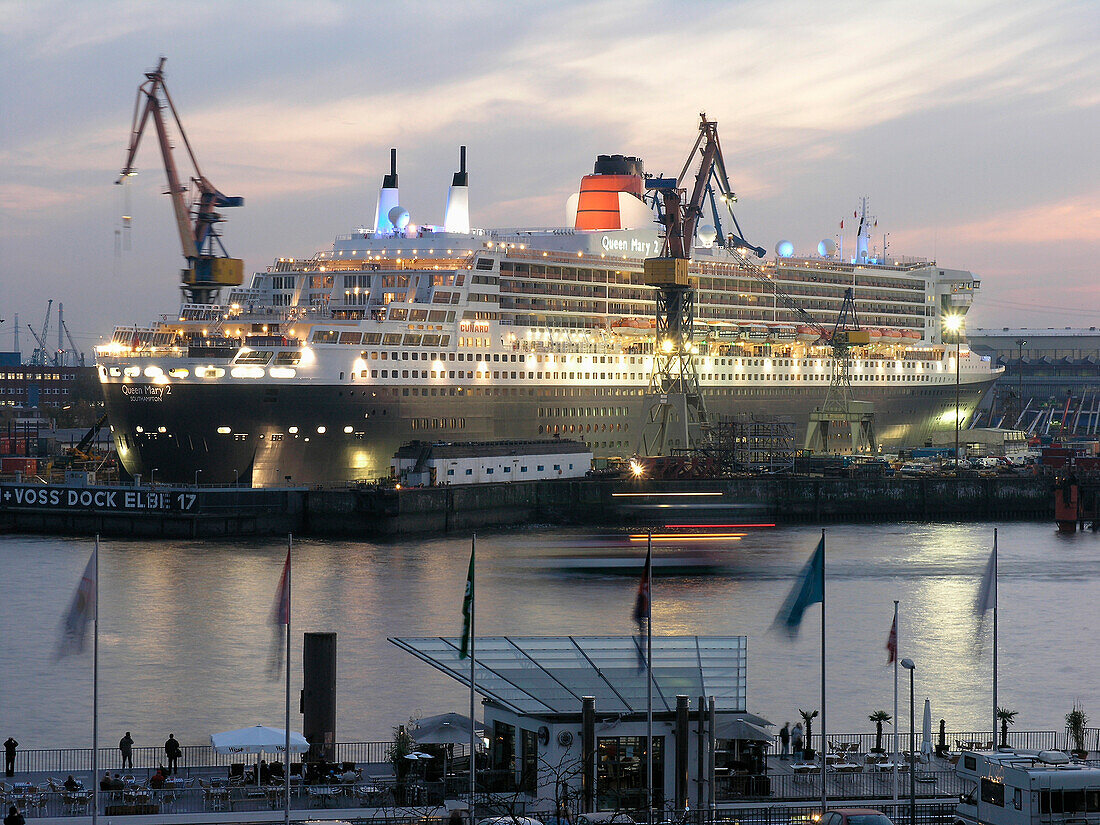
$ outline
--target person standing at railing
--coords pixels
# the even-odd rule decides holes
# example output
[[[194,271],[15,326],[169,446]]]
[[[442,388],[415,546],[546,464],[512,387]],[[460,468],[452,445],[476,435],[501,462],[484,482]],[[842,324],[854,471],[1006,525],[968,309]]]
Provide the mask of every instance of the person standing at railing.
[[[181,748],[177,740],[175,739],[174,734],[170,734],[164,745],[165,754],[168,762],[167,771],[169,775],[174,775],[178,772],[177,761],[182,754]]]
[[[122,769],[133,769],[132,754],[132,750],[134,742],[130,732],[126,731],[125,735],[119,742],[119,748],[122,760]]]
[[[4,743],[5,755],[5,773],[7,777],[13,777],[15,772],[15,766],[16,750],[19,743],[10,736]]]
[[[791,735],[789,722],[786,722],[779,732],[779,736],[781,747],[781,751],[780,760],[789,760],[789,752]]]
[[[803,731],[800,723],[796,723],[795,727],[792,729],[791,736],[793,750],[799,761],[804,760],[803,741]]]
[[[15,805],[10,805],[9,812],[3,821],[4,825],[25,825],[26,822],[24,817]]]

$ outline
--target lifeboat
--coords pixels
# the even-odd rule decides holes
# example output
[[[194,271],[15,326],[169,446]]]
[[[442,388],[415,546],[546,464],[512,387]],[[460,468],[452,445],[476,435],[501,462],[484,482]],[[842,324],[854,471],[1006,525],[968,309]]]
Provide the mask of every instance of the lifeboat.
[[[762,342],[768,339],[770,331],[767,325],[763,324],[751,324],[747,326],[747,338],[751,341]]]
[[[627,317],[611,321],[610,328],[613,333],[630,337],[640,337],[648,335],[654,331],[656,324],[655,319],[649,318]]]
[[[902,336],[907,342],[912,341],[918,341],[922,340],[922,334],[916,330],[909,329],[902,331]]]
[[[785,324],[768,324],[769,334],[769,340],[777,342],[789,342],[795,340],[796,336],[796,331],[795,327]]]
[[[901,340],[902,334],[899,330],[887,328],[881,329],[881,343],[890,344],[896,344]]]
[[[871,344],[876,344],[881,342],[882,334],[882,330],[878,328],[868,328],[867,330]]]
[[[796,336],[798,341],[805,343],[814,343],[819,337],[819,333],[814,328],[807,325],[801,325],[796,328]]]

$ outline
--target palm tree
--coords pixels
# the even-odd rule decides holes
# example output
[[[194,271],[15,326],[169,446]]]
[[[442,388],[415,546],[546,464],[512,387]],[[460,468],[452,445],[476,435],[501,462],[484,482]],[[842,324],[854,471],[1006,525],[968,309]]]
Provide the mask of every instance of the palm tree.
[[[883,724],[890,724],[892,721],[892,716],[883,710],[878,710],[869,715],[868,719],[876,724],[876,745],[875,749],[878,753],[883,751],[882,744]]]
[[[1007,748],[1007,735],[1009,725],[1013,724],[1018,711],[1014,710],[1009,710],[1005,708],[998,707],[996,710],[996,718],[1000,720],[1001,728],[1001,747]]]
[[[812,726],[812,720],[820,713],[816,710],[810,711],[806,711],[799,709],[799,713],[803,720],[805,733],[804,741],[806,750],[812,750],[811,740]]]

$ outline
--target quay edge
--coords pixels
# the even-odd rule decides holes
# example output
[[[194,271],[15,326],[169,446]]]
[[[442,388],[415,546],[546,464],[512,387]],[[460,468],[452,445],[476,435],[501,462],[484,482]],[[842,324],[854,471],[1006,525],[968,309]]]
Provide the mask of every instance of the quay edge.
[[[780,523],[926,521],[1051,520],[1054,514],[1054,481],[1040,476],[1001,478],[863,478],[782,477],[631,483],[615,479],[560,480],[400,489],[371,487],[321,488],[199,488],[182,486],[83,488],[0,483],[0,532],[154,538],[228,538],[293,533],[304,536],[377,538],[446,533],[538,523],[581,526],[638,524],[653,521],[670,522],[669,510],[658,505],[674,502],[676,494],[707,493],[706,521],[755,520]],[[687,520],[699,522],[699,511],[686,508]],[[685,496],[679,503],[699,500]]]

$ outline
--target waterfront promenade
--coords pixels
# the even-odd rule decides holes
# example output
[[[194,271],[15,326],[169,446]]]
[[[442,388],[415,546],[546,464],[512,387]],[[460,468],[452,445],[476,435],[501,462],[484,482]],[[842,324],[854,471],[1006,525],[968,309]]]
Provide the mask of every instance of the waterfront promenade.
[[[285,784],[259,786],[229,779],[252,765],[237,755],[218,755],[206,746],[185,747],[179,770],[163,789],[151,789],[148,781],[161,761],[159,748],[134,748],[134,770],[122,771],[118,749],[102,749],[100,773],[122,774],[124,789],[100,792],[99,814],[107,817],[126,816],[128,822],[254,822],[279,820],[285,803]],[[335,762],[354,762],[356,778],[321,784],[305,784],[292,765],[291,808],[295,819],[358,819],[376,822],[446,819],[451,808],[465,804],[468,773],[450,774],[445,782],[414,779],[399,782],[387,757],[389,742],[338,743]],[[0,784],[3,805],[15,804],[35,821],[58,819],[70,822],[91,814],[91,793],[66,791],[60,785],[70,774],[88,790],[93,786],[90,749],[25,750],[17,755],[16,775]],[[820,762],[808,763],[768,756],[766,784],[731,775],[715,776],[716,807],[728,813],[737,810],[798,809],[811,806],[821,795]],[[894,793],[893,767],[877,763],[869,751],[874,742],[874,734],[830,734],[831,749],[826,779],[829,799],[882,807],[889,803]],[[938,821],[966,789],[954,772],[953,754],[916,760],[915,793],[931,822]],[[547,815],[547,811],[535,810],[514,777],[502,771],[479,771],[478,814]],[[1051,731],[1012,731],[1009,740],[1017,749],[1037,750],[1055,747],[1063,737]],[[909,777],[903,755],[898,781],[898,796],[904,803],[909,794]],[[948,742],[954,746],[957,737],[988,738],[988,732],[949,734]],[[1100,740],[1100,729],[1089,729],[1090,740]],[[1100,752],[1092,750],[1089,761],[1100,764]],[[843,743],[844,758],[835,758],[837,746]]]

